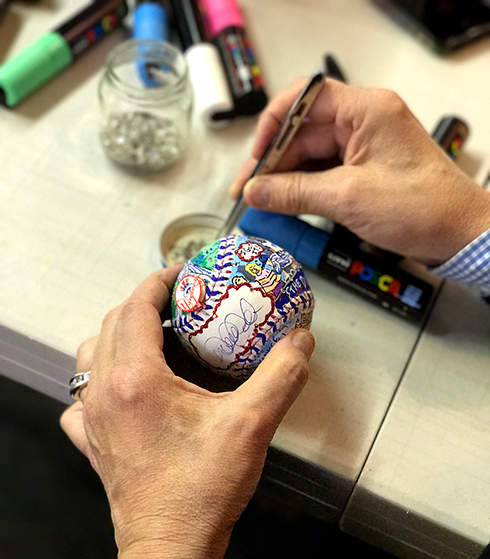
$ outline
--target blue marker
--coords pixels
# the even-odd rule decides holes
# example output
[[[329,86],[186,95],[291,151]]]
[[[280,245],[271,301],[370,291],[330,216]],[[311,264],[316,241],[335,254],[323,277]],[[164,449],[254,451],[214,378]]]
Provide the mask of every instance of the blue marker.
[[[145,1],[141,1],[136,4],[133,16],[133,39],[168,41],[169,35],[168,17],[165,9],[159,2]],[[151,74],[151,66],[141,59],[138,63],[138,72],[142,81],[148,87],[156,87],[161,85],[161,81],[154,79]],[[161,71],[166,71],[162,67]]]
[[[266,239],[278,245],[291,254],[297,261],[342,286],[404,318],[416,321],[421,320],[426,314],[432,301],[433,286],[418,278],[400,269],[387,259],[367,253],[349,243],[342,243],[342,238],[315,227],[296,217],[257,210],[248,208],[238,224],[241,230],[248,235]]]

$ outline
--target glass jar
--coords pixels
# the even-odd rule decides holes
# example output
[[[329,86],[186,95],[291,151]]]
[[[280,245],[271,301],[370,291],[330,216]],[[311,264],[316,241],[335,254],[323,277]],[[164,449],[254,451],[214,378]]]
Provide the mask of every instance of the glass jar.
[[[192,105],[192,90],[186,61],[180,50],[167,42],[156,40],[138,40],[130,39],[117,46],[108,56],[104,73],[99,84],[100,138],[105,151],[109,157],[126,167],[148,172],[156,172],[171,166],[186,149],[189,137]]]

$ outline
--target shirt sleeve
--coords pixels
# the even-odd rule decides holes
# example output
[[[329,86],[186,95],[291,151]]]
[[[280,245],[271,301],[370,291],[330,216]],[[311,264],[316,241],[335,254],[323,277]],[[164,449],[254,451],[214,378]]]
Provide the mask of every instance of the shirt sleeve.
[[[488,229],[450,259],[440,266],[432,268],[428,268],[429,271],[445,279],[452,281],[471,284],[486,288],[490,288],[490,229]]]

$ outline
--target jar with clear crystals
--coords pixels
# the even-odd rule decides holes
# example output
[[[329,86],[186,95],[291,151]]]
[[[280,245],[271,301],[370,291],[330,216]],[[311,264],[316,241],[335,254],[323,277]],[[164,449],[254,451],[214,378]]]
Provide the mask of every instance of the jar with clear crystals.
[[[156,40],[138,40],[130,39],[118,45],[108,56],[104,73],[99,83],[100,137],[104,150],[111,159],[126,167],[147,172],[156,172],[171,166],[185,150],[189,138],[192,106],[192,87],[189,79],[186,61],[180,50],[167,42]]]

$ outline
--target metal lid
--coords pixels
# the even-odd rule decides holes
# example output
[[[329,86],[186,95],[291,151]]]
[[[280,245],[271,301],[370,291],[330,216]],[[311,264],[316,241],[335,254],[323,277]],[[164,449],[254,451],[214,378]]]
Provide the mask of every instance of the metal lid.
[[[190,214],[178,218],[170,223],[162,232],[159,245],[161,263],[164,267],[184,263],[197,254],[201,249],[215,241],[217,233],[223,223],[222,219],[216,216],[209,214]]]

